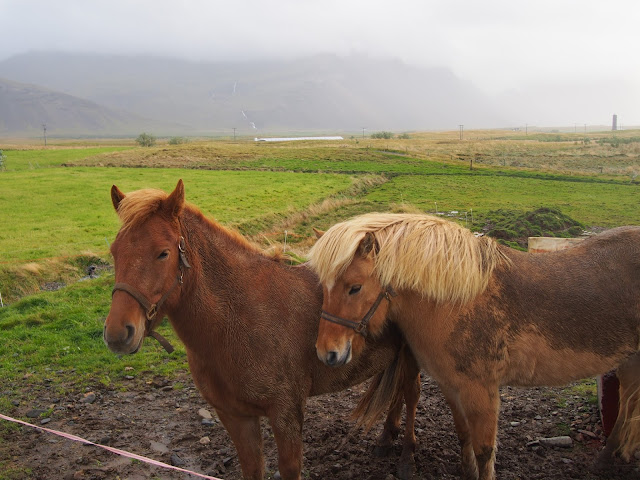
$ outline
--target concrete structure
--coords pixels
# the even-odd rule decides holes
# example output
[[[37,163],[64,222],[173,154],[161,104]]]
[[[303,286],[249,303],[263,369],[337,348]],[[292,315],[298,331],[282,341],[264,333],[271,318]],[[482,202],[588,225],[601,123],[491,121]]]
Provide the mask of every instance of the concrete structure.
[[[582,241],[584,238],[569,238],[547,237],[528,237],[528,251],[534,253],[538,253],[562,250],[570,247]]]
[[[290,141],[313,140],[343,140],[343,136],[319,136],[317,137],[282,137],[276,138],[278,137],[268,138],[255,138],[254,141],[259,142],[279,142]]]

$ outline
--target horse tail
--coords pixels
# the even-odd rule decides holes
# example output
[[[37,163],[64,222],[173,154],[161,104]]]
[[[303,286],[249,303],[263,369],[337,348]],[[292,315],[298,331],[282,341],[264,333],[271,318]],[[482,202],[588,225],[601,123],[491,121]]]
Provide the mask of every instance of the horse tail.
[[[356,421],[356,428],[363,427],[368,432],[385,412],[389,406],[400,400],[399,396],[403,394],[403,386],[408,372],[407,357],[409,355],[408,346],[404,345],[397,354],[391,364],[382,372],[376,375],[371,382],[368,389],[361,398],[358,404],[352,413],[351,418]]]

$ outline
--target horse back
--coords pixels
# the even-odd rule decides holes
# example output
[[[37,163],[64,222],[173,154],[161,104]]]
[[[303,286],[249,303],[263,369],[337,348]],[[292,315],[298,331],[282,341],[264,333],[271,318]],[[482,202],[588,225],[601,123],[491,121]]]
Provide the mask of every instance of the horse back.
[[[640,347],[640,227],[622,227],[600,234],[564,251],[531,254],[504,249],[511,262],[496,269],[486,291],[458,317],[450,344],[459,369],[477,375],[476,369],[488,368],[500,370],[501,383],[515,385],[563,384],[570,380],[604,372],[616,366]]]

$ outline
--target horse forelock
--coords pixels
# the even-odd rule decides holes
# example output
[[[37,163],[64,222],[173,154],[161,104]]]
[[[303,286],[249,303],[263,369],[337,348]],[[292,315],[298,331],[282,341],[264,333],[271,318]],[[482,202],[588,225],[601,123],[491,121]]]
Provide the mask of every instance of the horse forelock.
[[[167,199],[168,195],[163,191],[155,189],[142,189],[136,191],[130,192],[120,201],[117,210],[118,215],[122,223],[121,231],[125,231],[142,223],[159,210],[163,201]]]
[[[496,266],[507,260],[492,239],[475,237],[470,231],[453,222],[432,216],[420,214],[365,214],[333,226],[319,239],[310,252],[310,263],[323,284],[333,284],[346,270],[353,260],[361,241],[368,232],[373,235],[377,245],[372,254],[374,261],[374,273],[381,285],[390,286],[396,289],[410,289],[419,293],[423,296],[439,302],[467,303],[484,291]]]

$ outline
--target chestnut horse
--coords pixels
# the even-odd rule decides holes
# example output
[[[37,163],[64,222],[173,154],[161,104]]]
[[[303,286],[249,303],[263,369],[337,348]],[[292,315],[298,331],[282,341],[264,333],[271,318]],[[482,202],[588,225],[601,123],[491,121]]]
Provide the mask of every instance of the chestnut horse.
[[[318,355],[326,364],[341,365],[358,358],[365,343],[357,331],[367,330],[379,336],[387,318],[399,326],[422,368],[437,381],[452,411],[456,431],[461,444],[463,478],[495,479],[494,466],[500,386],[560,385],[617,368],[620,385],[620,406],[618,420],[599,459],[608,463],[616,452],[627,461],[640,445],[640,243],[640,227],[621,227],[593,237],[567,250],[543,254],[522,253],[500,245],[488,237],[476,238],[469,230],[441,218],[416,214],[367,214],[330,227],[310,251],[310,265],[320,277],[324,294],[323,311],[316,346]]]
[[[363,400],[371,402],[358,407],[368,421],[392,403],[378,446],[388,448],[398,433],[403,396],[407,406],[406,428],[399,472],[406,479],[413,473],[414,421],[420,386],[418,366],[397,330],[389,338],[368,342],[361,359],[345,372],[329,368],[317,359],[314,345],[323,295],[317,277],[305,266],[290,266],[259,251],[238,234],[205,218],[199,210],[184,202],[184,187],[181,179],[170,195],[158,190],[141,190],[124,195],[115,185],[111,191],[112,202],[122,222],[122,227],[111,246],[115,267],[115,283],[110,311],[105,322],[104,339],[111,350],[120,354],[136,353],[147,335],[157,336],[152,330],[165,314],[186,348],[189,367],[195,383],[205,400],[213,406],[235,445],[244,478],[258,480],[265,476],[260,418],[268,416],[278,449],[279,470],[283,479],[299,479],[301,474],[303,412],[307,396],[342,390],[377,374]],[[396,394],[393,398],[382,396],[390,389],[396,384]]]

